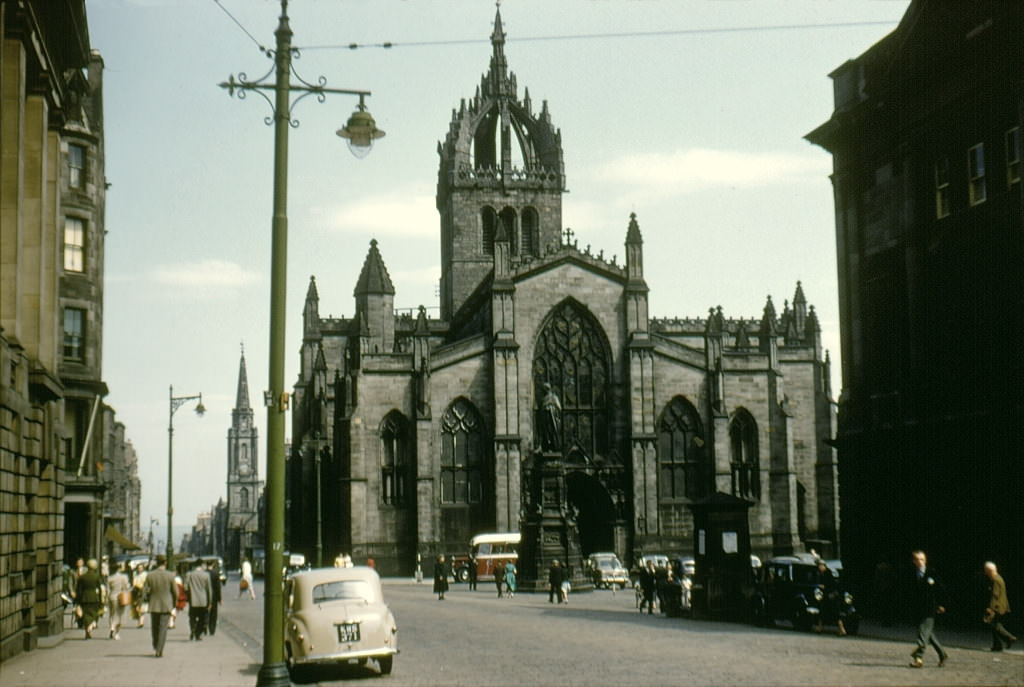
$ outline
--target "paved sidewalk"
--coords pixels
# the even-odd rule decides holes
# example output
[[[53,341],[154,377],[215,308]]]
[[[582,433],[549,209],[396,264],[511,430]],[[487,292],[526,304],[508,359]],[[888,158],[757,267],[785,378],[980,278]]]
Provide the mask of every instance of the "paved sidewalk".
[[[133,621],[121,631],[121,640],[109,640],[105,617],[91,640],[85,640],[81,629],[65,630],[62,639],[46,638],[37,649],[0,664],[0,684],[4,687],[53,687],[63,685],[111,687],[184,687],[192,685],[207,687],[249,687],[255,684],[260,666],[259,656],[250,654],[244,647],[236,629],[226,623],[219,624],[217,634],[198,642],[188,641],[187,618],[180,618],[175,629],[169,630],[163,658],[156,658],[152,649],[148,615],[146,627],[139,629]]]

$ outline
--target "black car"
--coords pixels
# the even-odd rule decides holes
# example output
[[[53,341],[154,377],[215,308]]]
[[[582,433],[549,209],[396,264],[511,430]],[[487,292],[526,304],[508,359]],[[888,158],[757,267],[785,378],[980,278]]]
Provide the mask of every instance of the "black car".
[[[832,575],[832,581],[826,581],[819,572],[817,562],[811,555],[799,555],[774,557],[763,564],[758,574],[757,592],[753,600],[753,613],[756,623],[772,626],[776,621],[788,621],[799,630],[808,630],[815,626],[826,624],[836,626],[841,620],[847,634],[857,634],[859,627],[860,617],[853,603],[853,596],[842,587],[841,564],[837,561],[826,562],[828,573]]]

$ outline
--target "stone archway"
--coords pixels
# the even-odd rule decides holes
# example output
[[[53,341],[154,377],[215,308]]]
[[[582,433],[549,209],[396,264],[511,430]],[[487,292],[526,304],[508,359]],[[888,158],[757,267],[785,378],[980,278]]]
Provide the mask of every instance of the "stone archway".
[[[617,519],[617,513],[609,493],[599,480],[583,471],[568,471],[565,478],[567,502],[576,522],[581,552],[584,558],[593,552],[615,551],[615,530]]]

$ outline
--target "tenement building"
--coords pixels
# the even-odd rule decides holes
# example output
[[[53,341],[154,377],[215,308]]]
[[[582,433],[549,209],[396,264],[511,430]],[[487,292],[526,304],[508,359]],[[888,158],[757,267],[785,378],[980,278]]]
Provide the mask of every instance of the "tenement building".
[[[1024,569],[1021,505],[1024,481],[1019,435],[1024,423],[1021,388],[1024,366],[1016,344],[1024,339],[1024,238],[1021,131],[1024,117],[1024,9],[1020,3],[981,0],[969,3],[913,0],[897,28],[863,54],[834,69],[834,114],[806,138],[832,152],[839,282],[843,389],[840,398],[838,445],[843,511],[843,539],[847,573],[866,590],[879,563],[906,567],[910,549],[923,547],[959,598],[951,607],[975,622],[977,577],[986,559],[1015,572]],[[1020,574],[1007,578],[1012,599],[1024,593]]]
[[[521,95],[507,64],[500,11],[493,26],[491,62],[474,95],[455,109],[439,153],[437,196],[441,273],[439,318],[394,312],[395,289],[384,262],[387,246],[372,240],[360,275],[354,275],[354,317],[321,318],[318,285],[311,278],[304,306],[301,370],[294,388],[292,446],[288,471],[287,539],[292,550],[312,554],[319,544],[328,560],[343,551],[359,562],[371,557],[385,574],[412,572],[419,557],[465,550],[472,534],[519,529],[551,502],[559,506],[563,531],[550,533],[567,552],[615,551],[628,562],[639,552],[691,553],[694,549],[693,503],[721,491],[748,503],[753,551],[760,554],[801,550],[810,542],[836,543],[838,523],[837,473],[829,440],[834,432],[828,361],[822,350],[819,323],[799,284],[781,311],[769,296],[761,312],[736,319],[713,307],[706,316],[651,319],[643,265],[644,242],[638,217],[624,218],[624,263],[579,246],[562,224],[562,197],[566,187],[561,136],[545,101],[537,111],[528,91]],[[541,482],[546,465],[560,467],[557,483]]]

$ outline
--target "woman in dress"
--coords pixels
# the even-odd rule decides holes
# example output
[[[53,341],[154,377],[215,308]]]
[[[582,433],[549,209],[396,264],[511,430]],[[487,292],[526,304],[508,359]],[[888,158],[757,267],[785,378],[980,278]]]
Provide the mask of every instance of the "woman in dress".
[[[106,589],[99,571],[99,565],[97,559],[89,559],[86,565],[86,572],[78,578],[76,593],[76,603],[82,610],[81,619],[82,626],[85,630],[85,638],[90,639],[104,610]]]

